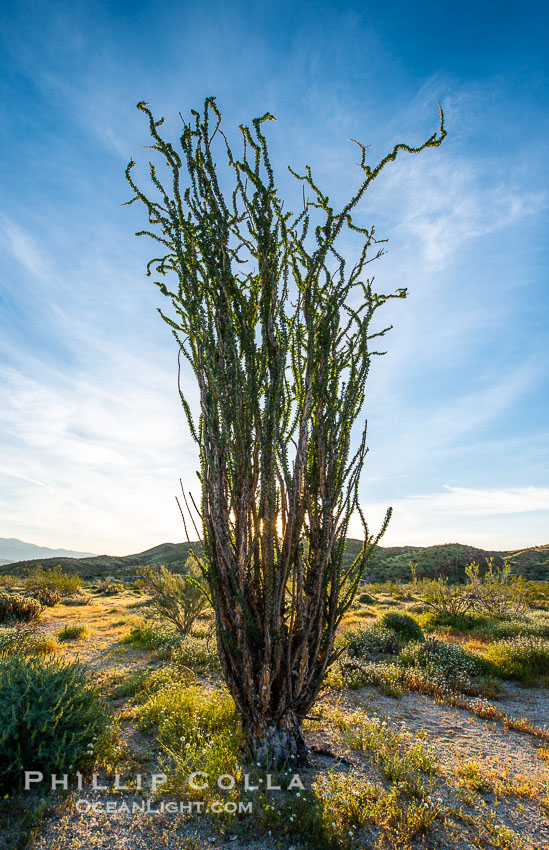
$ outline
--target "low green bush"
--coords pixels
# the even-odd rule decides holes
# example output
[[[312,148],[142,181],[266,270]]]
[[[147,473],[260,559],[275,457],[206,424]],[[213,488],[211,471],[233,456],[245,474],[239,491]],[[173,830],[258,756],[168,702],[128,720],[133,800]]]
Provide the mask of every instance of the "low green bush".
[[[430,613],[424,617],[420,618],[422,627],[425,632],[445,631],[453,634],[468,633],[496,640],[521,635],[535,635],[543,637],[549,637],[549,617],[543,612],[528,612],[517,615],[509,614],[476,614],[456,615],[452,616]]]
[[[37,600],[17,594],[0,593],[0,622],[21,621],[29,622],[38,619],[42,611],[42,606]]]
[[[398,657],[398,663],[405,667],[418,668],[433,676],[442,676],[445,682],[452,688],[458,688],[468,685],[472,676],[482,673],[482,664],[477,657],[468,652],[457,644],[449,643],[430,637],[423,642],[411,643],[402,649]]]
[[[324,680],[326,686],[338,689],[347,688],[354,690],[360,689],[366,685],[373,685],[377,687],[385,694],[389,696],[398,697],[402,695],[402,689],[397,681],[402,669],[393,661],[373,662],[350,656],[345,651],[328,670]]]
[[[172,652],[182,645],[186,636],[173,630],[167,630],[148,624],[143,624],[132,628],[130,632],[121,639],[121,643],[125,644],[129,644],[137,648],[144,649],[154,650],[162,656],[167,658],[171,657]]]
[[[340,646],[344,646],[348,655],[353,658],[362,658],[381,653],[393,654],[398,652],[404,643],[398,634],[393,630],[384,626],[379,621],[369,626],[363,626],[347,631],[338,642]]]
[[[534,684],[542,677],[549,676],[549,640],[538,636],[524,635],[500,640],[489,645],[484,652],[484,656],[494,667],[497,674],[504,678],[516,679],[527,684]]]
[[[192,635],[187,635],[184,641],[172,651],[171,659],[172,663],[178,666],[189,668],[196,672],[204,672],[207,670],[215,671],[220,669],[220,665],[217,647],[214,640],[209,639]]]
[[[15,654],[24,655],[30,655],[47,654],[53,652],[59,648],[56,639],[50,634],[40,632],[33,628],[18,626],[11,627],[2,627],[0,630],[0,655],[11,655]]]
[[[85,624],[77,623],[73,623],[65,625],[57,634],[58,640],[63,641],[77,640],[88,636],[89,630]]]
[[[492,639],[497,640],[522,636],[535,636],[545,638],[549,638],[549,618],[546,616],[537,617],[531,613],[526,614],[528,615],[504,617],[498,618],[489,622],[479,630]]]
[[[92,597],[88,595],[84,594],[77,594],[73,596],[62,598],[62,604],[69,606],[82,606],[89,605],[92,601]]]
[[[43,587],[33,593],[34,598],[38,600],[40,604],[46,607],[53,607],[61,601],[61,595],[59,591],[48,587]]]
[[[415,641],[420,641],[424,640],[423,632],[420,626],[414,618],[407,614],[395,612],[386,612],[381,619],[381,625],[386,628],[390,629],[398,635],[400,639],[406,642]]]
[[[77,663],[68,663],[52,658],[27,657],[13,655],[0,657],[0,788],[11,793],[22,785],[25,770],[40,770],[46,775],[67,773],[82,765],[97,749],[97,740],[107,728],[107,713],[99,698],[96,687],[88,678],[83,667]]]
[[[369,593],[364,591],[357,596],[357,601],[362,604],[370,604],[376,602],[375,598]]]
[[[352,658],[363,658],[381,653],[388,654],[397,654],[406,643],[412,641],[422,641],[424,637],[421,627],[410,615],[394,612],[386,612],[380,620],[368,626],[360,626],[346,632],[338,641],[339,646]]]

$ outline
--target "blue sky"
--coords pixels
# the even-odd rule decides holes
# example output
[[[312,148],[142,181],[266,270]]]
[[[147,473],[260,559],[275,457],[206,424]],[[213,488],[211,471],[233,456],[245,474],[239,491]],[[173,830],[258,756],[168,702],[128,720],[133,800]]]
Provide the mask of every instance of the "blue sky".
[[[384,544],[463,542],[491,548],[514,548],[545,543],[549,540],[547,192],[547,8],[545,3],[367,3],[307,3],[69,2],[4,4],[0,20],[2,187],[0,216],[0,537],[16,537],[43,545],[123,555],[184,536],[174,498],[180,478],[195,489],[197,458],[177,397],[175,342],[156,312],[161,296],[143,272],[154,245],[132,235],[145,224],[144,209],[120,206],[130,195],[123,172],[130,157],[146,164],[147,127],[135,104],[144,98],[166,121],[166,133],[176,137],[180,112],[200,107],[205,96],[216,95],[227,130],[236,144],[235,128],[269,109],[278,119],[268,127],[273,163],[283,192],[291,199],[296,190],[285,168],[308,165],[335,203],[344,203],[359,176],[352,136],[371,146],[371,162],[380,159],[397,140],[418,145],[437,128],[437,99],[445,108],[448,136],[441,148],[413,157],[404,155],[375,182],[355,217],[389,239],[387,255],[371,267],[382,292],[408,286],[409,299],[391,303],[384,316],[395,325],[386,339],[388,354],[373,361],[364,413],[369,421],[369,453],[362,480],[361,501],[374,527],[390,503],[396,510]],[[196,398],[192,374],[183,377],[190,398]]]

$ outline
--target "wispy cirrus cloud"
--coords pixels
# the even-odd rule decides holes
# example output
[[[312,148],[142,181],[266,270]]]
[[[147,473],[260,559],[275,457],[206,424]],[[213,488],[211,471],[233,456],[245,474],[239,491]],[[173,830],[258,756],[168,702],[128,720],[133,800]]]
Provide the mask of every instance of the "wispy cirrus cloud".
[[[421,494],[409,497],[409,502],[418,503],[431,510],[447,513],[472,516],[487,515],[504,515],[535,511],[549,511],[549,487],[513,487],[505,489],[484,489],[460,487],[445,485],[443,491],[437,494]]]
[[[549,193],[543,189],[524,188],[526,174],[520,174],[520,179],[501,172],[501,165],[487,173],[485,163],[452,149],[448,152],[441,148],[439,157],[407,158],[403,153],[393,168],[383,173],[382,186],[376,186],[376,201],[385,218],[390,215],[394,220],[393,235],[406,244],[414,246],[414,257],[422,261],[424,274],[426,267],[436,271],[445,268],[467,242],[478,239],[516,225],[536,216],[549,207]],[[523,165],[527,164],[528,154],[526,150],[521,154]]]
[[[193,442],[185,440],[187,427],[175,393],[175,375],[140,363],[137,373],[132,358],[119,353],[110,362],[110,371],[94,375],[68,376],[26,357],[26,374],[16,369],[0,369],[4,403],[0,409],[0,441],[4,448],[0,465],[0,536],[17,536],[28,541],[42,540],[46,546],[67,539],[77,541],[80,549],[126,554],[152,546],[160,539],[182,539],[184,535],[175,500],[179,477],[196,492],[197,452]]]
[[[4,249],[33,277],[43,280],[50,278],[54,270],[49,258],[41,249],[36,240],[30,232],[6,215],[0,213],[0,236]]]
[[[414,494],[402,499],[392,500],[393,516],[381,545],[431,545],[435,542],[461,542],[485,548],[509,550],[546,543],[549,514],[549,487],[470,488],[445,485],[439,492]],[[373,531],[380,526],[388,504],[380,502],[366,502],[360,504]],[[361,536],[360,523],[353,519],[352,533]]]

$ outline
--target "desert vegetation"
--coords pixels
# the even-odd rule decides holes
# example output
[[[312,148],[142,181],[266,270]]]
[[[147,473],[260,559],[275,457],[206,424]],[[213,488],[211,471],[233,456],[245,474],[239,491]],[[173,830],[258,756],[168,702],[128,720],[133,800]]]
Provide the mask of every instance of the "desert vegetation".
[[[117,596],[105,595],[95,580],[83,581],[81,591],[91,601],[76,610],[69,599],[41,609],[38,620],[9,620],[0,625],[0,743],[3,797],[0,802],[4,847],[56,848],[112,846],[114,833],[135,848],[157,846],[208,847],[230,842],[233,847],[275,848],[434,847],[541,847],[549,834],[549,691],[549,608],[546,584],[505,578],[507,601],[488,611],[483,598],[495,575],[472,568],[458,592],[473,599],[466,612],[432,608],[432,599],[440,590],[439,580],[416,579],[412,571],[407,582],[363,583],[336,636],[337,658],[327,671],[318,700],[303,724],[309,762],[296,769],[291,761],[271,773],[268,789],[266,771],[245,760],[245,736],[235,704],[223,680],[213,628],[213,613],[207,606],[197,614],[189,631],[183,632],[152,604],[152,591],[135,581],[117,580]],[[152,817],[139,809],[133,816],[78,812],[75,807],[83,792],[44,787],[21,789],[21,761],[28,770],[97,774],[108,790],[94,797],[115,804],[183,800],[191,810]],[[165,780],[154,790],[137,787],[136,775],[164,774]],[[9,593],[27,599],[23,579],[15,577]],[[189,776],[197,770],[208,775],[199,788],[189,788]],[[218,788],[217,776],[234,777],[234,787]],[[115,790],[117,772],[128,789]],[[24,700],[30,692],[42,695],[40,701]],[[180,604],[185,605],[186,586],[180,585]],[[301,784],[289,787],[296,772]],[[59,693],[71,694],[60,703]]]

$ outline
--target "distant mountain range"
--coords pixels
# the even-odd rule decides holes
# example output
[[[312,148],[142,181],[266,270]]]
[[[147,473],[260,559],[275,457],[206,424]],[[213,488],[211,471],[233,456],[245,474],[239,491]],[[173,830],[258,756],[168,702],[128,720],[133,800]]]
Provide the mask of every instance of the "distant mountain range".
[[[0,565],[37,558],[45,558],[45,559],[65,557],[73,558],[90,557],[93,553],[51,548],[28,543],[15,538],[0,538]]]
[[[120,575],[134,574],[137,567],[146,565],[157,566],[163,565],[175,572],[183,571],[191,545],[187,543],[165,543],[140,553],[126,556],[119,556],[97,555],[86,556],[79,553],[74,553],[70,556],[57,556],[50,557],[52,551],[48,549],[48,557],[43,557],[36,555],[26,559],[0,566],[0,574],[21,574],[27,569],[31,569],[39,564],[45,569],[54,567],[59,564],[67,571],[76,572],[83,576]],[[200,546],[194,545],[200,552]]]
[[[365,578],[371,582],[382,582],[388,580],[408,581],[411,577],[410,561],[416,564],[416,573],[418,577],[446,576],[452,581],[463,579],[465,567],[474,560],[485,569],[488,558],[492,557],[496,566],[502,565],[504,557],[509,556],[513,572],[529,579],[549,580],[549,549],[538,551],[532,549],[516,554],[506,551],[485,550],[461,544],[443,544],[429,547],[378,547],[372,557]],[[67,571],[76,572],[85,577],[108,575],[123,576],[134,575],[137,567],[146,565],[155,566],[163,565],[175,572],[183,571],[191,546],[200,553],[200,545],[196,543],[165,543],[140,553],[126,556],[90,555],[34,546],[17,541],[0,539],[0,558],[5,558],[3,543],[15,543],[27,548],[22,560],[0,563],[0,574],[21,574],[39,564],[46,568],[51,568],[59,564]],[[350,564],[363,545],[360,540],[348,539],[345,557],[346,564]],[[28,558],[29,549],[34,549]]]

